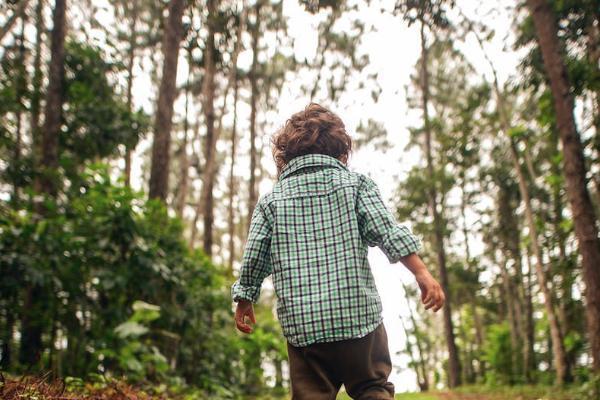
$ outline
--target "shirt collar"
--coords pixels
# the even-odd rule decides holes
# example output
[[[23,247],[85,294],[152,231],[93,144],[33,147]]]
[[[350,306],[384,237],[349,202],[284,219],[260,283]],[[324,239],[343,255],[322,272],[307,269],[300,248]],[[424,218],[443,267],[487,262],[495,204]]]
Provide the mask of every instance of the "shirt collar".
[[[335,167],[344,169],[348,169],[346,165],[336,158],[322,154],[308,154],[293,158],[282,170],[278,180],[280,181],[297,171],[304,168],[317,166],[330,167]]]

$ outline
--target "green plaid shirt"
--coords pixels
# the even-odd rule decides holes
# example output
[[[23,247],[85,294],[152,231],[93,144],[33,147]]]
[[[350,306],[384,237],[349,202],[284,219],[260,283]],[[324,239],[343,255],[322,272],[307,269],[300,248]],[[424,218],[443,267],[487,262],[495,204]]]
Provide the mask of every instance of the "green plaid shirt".
[[[382,322],[382,305],[367,258],[368,246],[379,246],[392,264],[409,254],[421,250],[421,242],[406,226],[398,224],[384,204],[376,184],[367,176],[351,171],[339,160],[322,154],[310,154],[292,159],[282,171],[272,191],[260,198],[253,213],[243,256],[239,279],[231,287],[233,301],[244,299],[257,303],[263,279],[272,274],[277,300],[277,314],[285,337],[293,346],[305,346],[313,343],[335,341],[366,336]]]

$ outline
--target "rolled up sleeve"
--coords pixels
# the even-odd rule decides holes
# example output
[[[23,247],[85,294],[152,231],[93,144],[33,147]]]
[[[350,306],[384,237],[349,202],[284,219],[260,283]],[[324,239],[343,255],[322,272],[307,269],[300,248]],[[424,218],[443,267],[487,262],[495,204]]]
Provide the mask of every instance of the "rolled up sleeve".
[[[385,205],[382,199],[378,188],[373,180],[361,174],[361,183],[358,191],[357,204],[357,213],[360,232],[363,239],[370,246],[377,246],[381,249],[388,259],[390,263],[396,263],[403,257],[422,250],[422,244],[420,239],[411,232],[409,228],[397,222],[392,214]]]
[[[231,288],[231,294],[233,301],[246,300],[256,303],[258,300],[262,283],[266,277],[270,275],[272,270],[270,249],[272,230],[272,221],[268,216],[261,201],[259,201],[253,212],[250,225],[248,237],[245,245],[240,272],[239,279],[235,281]]]

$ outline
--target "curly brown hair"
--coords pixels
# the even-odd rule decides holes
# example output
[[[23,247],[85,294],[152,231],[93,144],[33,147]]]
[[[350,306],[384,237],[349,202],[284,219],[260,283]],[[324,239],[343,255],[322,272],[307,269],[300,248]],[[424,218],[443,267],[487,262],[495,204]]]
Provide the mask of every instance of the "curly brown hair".
[[[293,158],[308,154],[324,154],[338,159],[345,164],[352,149],[352,140],[345,128],[343,121],[334,113],[319,104],[311,102],[304,110],[296,113],[286,120],[285,124],[272,136],[272,151],[279,175],[283,169]]]

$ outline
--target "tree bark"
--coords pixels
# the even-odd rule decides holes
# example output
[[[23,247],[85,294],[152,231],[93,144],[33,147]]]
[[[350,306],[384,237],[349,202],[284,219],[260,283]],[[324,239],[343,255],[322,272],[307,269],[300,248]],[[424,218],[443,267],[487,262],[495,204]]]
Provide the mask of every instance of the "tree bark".
[[[42,141],[40,137],[40,126],[41,104],[41,88],[43,77],[43,72],[41,67],[43,40],[43,33],[45,29],[43,14],[45,0],[38,0],[35,11],[36,36],[35,47],[35,53],[33,63],[33,67],[34,73],[32,79],[32,90],[30,102],[30,108],[31,116],[30,126],[32,138],[32,149],[34,165],[38,166],[41,162],[42,146]]]
[[[432,151],[432,135],[429,118],[429,83],[428,60],[428,49],[426,43],[425,30],[425,22],[421,19],[421,28],[420,32],[421,42],[421,68],[422,102],[424,124],[425,142],[425,149],[427,161],[427,172],[430,184],[428,199],[430,212],[433,218],[434,228],[435,244],[438,266],[440,282],[446,297],[446,301],[443,309],[444,327],[444,331],[448,353],[448,386],[451,388],[461,385],[461,369],[458,350],[455,339],[455,335],[453,326],[451,308],[452,303],[446,264],[446,258],[444,242],[444,237],[441,216],[438,211],[437,192],[435,185],[435,178]]]
[[[255,7],[255,20],[251,30],[253,58],[249,75],[251,87],[251,96],[250,100],[251,104],[250,127],[250,169],[249,192],[248,208],[247,225],[250,226],[250,222],[255,205],[258,197],[256,189],[256,178],[257,156],[256,141],[257,131],[256,120],[258,96],[259,96],[258,89],[258,56],[260,29],[260,18],[261,0],[257,0]]]
[[[236,160],[237,134],[237,113],[238,91],[238,87],[237,72],[236,74],[234,85],[234,97],[233,120],[233,124],[231,132],[231,155],[229,175],[228,211],[228,229],[229,239],[228,246],[229,260],[228,264],[229,274],[233,276],[233,265],[235,258],[235,217],[234,210],[235,180],[234,169]]]
[[[586,169],[581,141],[575,122],[573,112],[574,102],[557,32],[557,23],[550,4],[545,0],[526,0],[531,12],[538,42],[540,47],[545,68],[550,84],[556,116],[557,125],[563,148],[563,167],[566,180],[567,195],[570,203],[579,250],[582,257],[583,277],[585,284],[586,312],[587,326],[594,372],[600,372],[600,245],[595,213],[588,190],[586,180]]]
[[[163,66],[154,127],[154,139],[152,149],[152,157],[149,187],[149,198],[158,199],[165,203],[168,195],[168,187],[171,135],[173,111],[173,106],[176,96],[176,83],[178,59],[180,43],[184,34],[182,19],[186,4],[186,0],[171,0],[168,6],[168,15],[165,22],[165,27],[162,44]]]
[[[496,69],[494,65],[484,51],[484,56],[493,73],[493,87],[496,95],[498,112],[501,128],[508,137],[509,143],[509,152],[517,178],[519,189],[525,208],[525,214],[531,241],[532,251],[536,260],[535,264],[536,274],[540,288],[544,297],[544,303],[549,323],[553,353],[553,362],[557,376],[557,383],[561,385],[570,379],[570,370],[564,344],[564,340],[556,314],[553,298],[547,280],[534,216],[531,204],[531,200],[529,191],[519,158],[514,139],[510,135],[511,124],[505,99],[500,87]],[[482,39],[476,34],[479,44],[483,51]],[[530,169],[532,183],[534,178],[534,172]]]
[[[17,167],[13,172],[13,193],[11,197],[11,202],[14,209],[19,209],[21,201],[20,198],[20,180],[18,171],[21,167],[23,137],[22,122],[22,116],[24,108],[23,99],[27,86],[27,73],[25,67],[26,66],[24,37],[25,33],[25,27],[27,20],[27,15],[23,9],[21,17],[21,28],[18,40],[18,71],[14,74],[15,82],[15,98],[17,105],[17,109],[15,113],[16,127],[13,160],[13,165]]]
[[[139,7],[138,0],[132,0],[131,5],[129,46],[127,55],[128,59],[127,68],[127,107],[130,112],[133,111],[133,102],[132,98],[133,82],[133,70],[137,45],[137,26]],[[125,166],[124,177],[126,186],[130,186],[131,176],[132,153],[133,149],[127,146],[125,150]]]
[[[51,35],[51,58],[49,68],[49,82],[47,86],[44,128],[42,134],[42,150],[38,184],[39,191],[53,196],[57,194],[56,169],[58,165],[58,145],[62,116],[64,73],[65,41],[66,29],[65,17],[66,11],[66,0],[56,0],[53,15],[53,27]]]
[[[462,223],[462,229],[464,238],[465,252],[465,260],[469,271],[476,273],[475,265],[473,265],[468,237],[468,232],[466,212],[467,201],[466,188],[466,179],[464,173],[460,183],[461,193],[461,202],[460,207]],[[472,315],[475,332],[475,339],[478,354],[483,354],[483,329],[477,306],[477,302],[476,293],[472,293],[469,299],[469,303]],[[479,360],[479,373],[483,377],[483,373],[485,370],[485,361]]]
[[[41,141],[41,153],[34,185],[36,192],[45,194],[53,197],[57,195],[58,185],[56,174],[58,165],[58,146],[62,115],[66,25],[65,20],[67,4],[65,0],[56,0],[53,12],[53,28],[51,34],[51,52],[46,97],[45,118]],[[42,333],[44,328],[43,311],[45,306],[43,298],[43,289],[39,284],[29,283],[25,289],[24,305],[21,322],[21,341],[19,358],[21,363],[30,366],[36,364],[40,357],[42,350]],[[36,204],[37,213],[41,215],[47,210],[40,204]]]
[[[180,174],[175,197],[175,211],[179,218],[183,218],[183,214],[188,196],[190,159],[187,153],[188,141],[189,119],[189,104],[192,70],[191,72],[193,58],[192,57],[192,46],[188,46],[187,51],[188,66],[189,70],[185,88],[185,105],[183,129],[184,133],[183,141],[178,151],[179,159]],[[192,138],[192,147],[196,138]]]
[[[510,137],[510,151],[516,173],[518,178],[519,188],[525,208],[525,214],[528,226],[532,249],[536,260],[535,265],[538,282],[544,298],[544,304],[550,329],[553,353],[553,361],[557,376],[557,384],[561,385],[570,380],[570,369],[566,355],[566,350],[564,344],[564,339],[556,313],[553,296],[548,284],[541,250],[538,238],[538,234],[530,198],[529,191],[526,185],[525,178],[520,165],[515,144]]]
[[[216,69],[214,57],[215,50],[215,24],[217,8],[218,7],[217,0],[207,0],[207,27],[208,31],[204,56],[205,75],[204,75],[202,92],[203,108],[206,123],[205,152],[205,164],[203,180],[201,200],[203,209],[203,250],[209,257],[212,255],[213,235],[214,211],[214,199],[213,195],[214,181],[213,177],[215,168],[216,158],[215,111],[214,103],[215,91],[215,77]]]

